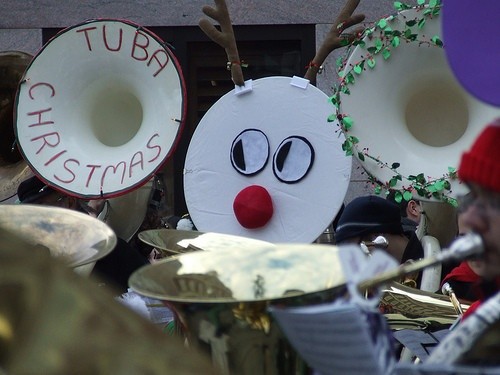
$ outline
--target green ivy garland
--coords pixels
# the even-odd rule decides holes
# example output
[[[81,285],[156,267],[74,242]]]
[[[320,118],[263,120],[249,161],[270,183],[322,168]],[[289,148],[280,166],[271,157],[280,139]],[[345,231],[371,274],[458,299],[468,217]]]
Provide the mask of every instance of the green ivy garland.
[[[335,94],[328,99],[336,108],[336,112],[327,118],[329,122],[339,121],[340,127],[346,139],[342,147],[347,156],[356,155],[361,162],[368,158],[376,162],[380,167],[390,169],[394,175],[388,182],[380,182],[373,176],[369,175],[369,180],[375,187],[375,193],[380,194],[384,189],[388,195],[391,191],[395,191],[395,199],[399,202],[403,199],[407,201],[413,198],[413,192],[424,198],[433,198],[457,206],[457,200],[448,194],[452,191],[450,181],[457,179],[456,168],[448,167],[448,172],[440,178],[432,179],[421,173],[406,176],[401,174],[398,170],[400,163],[396,162],[387,163],[369,154],[367,150],[358,148],[359,139],[349,133],[354,124],[353,118],[341,111],[341,103],[340,94],[350,95],[350,86],[355,85],[356,77],[364,72],[374,69],[377,63],[374,57],[381,55],[384,61],[391,57],[391,51],[399,46],[402,41],[431,45],[442,49],[443,44],[439,36],[434,36],[429,40],[419,40],[415,28],[422,29],[428,19],[438,16],[441,10],[441,0],[417,0],[417,6],[410,6],[398,1],[394,2],[394,7],[398,12],[409,9],[418,9],[422,18],[406,20],[404,31],[394,30],[390,27],[391,21],[397,16],[393,15],[378,21],[371,27],[367,28],[351,45],[344,56],[338,58],[336,63],[340,81],[335,90]],[[346,69],[347,60],[352,48],[358,47],[366,49],[367,53],[363,59]],[[371,34],[373,45],[366,47],[364,39]],[[398,182],[406,182],[400,191],[395,188]],[[374,36],[376,31],[380,31],[379,36]]]

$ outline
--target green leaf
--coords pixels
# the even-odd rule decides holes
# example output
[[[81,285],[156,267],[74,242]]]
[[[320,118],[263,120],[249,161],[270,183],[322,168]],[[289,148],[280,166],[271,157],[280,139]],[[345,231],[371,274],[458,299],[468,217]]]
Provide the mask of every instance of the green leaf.
[[[416,189],[418,195],[422,197],[425,197],[426,195],[426,190],[421,188],[417,188],[419,189]]]
[[[444,188],[444,182],[441,180],[439,180],[434,183],[434,188],[435,186],[436,191],[442,191]]]
[[[394,4],[394,8],[397,10],[403,10],[411,8],[406,4],[399,1],[395,1]]]
[[[417,0],[417,4],[420,5],[424,5],[425,4],[425,0]]]
[[[342,147],[342,149],[344,152],[345,150],[347,155],[347,151],[348,152],[351,152],[351,156],[352,154],[352,143],[347,140],[343,142]]]
[[[418,28],[422,29],[425,26],[426,20],[427,19],[423,18],[419,20],[418,24]]]
[[[376,39],[375,42],[376,52],[379,52],[382,48],[383,47],[383,43],[380,39]]]
[[[447,203],[451,204],[452,206],[456,208],[457,206],[458,208],[458,201],[454,198],[447,198]]]
[[[372,54],[376,54],[378,51],[377,47],[373,46],[370,47],[369,48],[368,46],[367,51]]]
[[[338,68],[343,66],[344,65],[344,61],[343,57],[338,57],[336,60],[336,67]]]
[[[336,114],[331,114],[329,117],[328,115],[327,122],[333,122],[337,120],[337,118]]]
[[[348,84],[354,83],[355,81],[354,75],[350,72],[346,75],[345,79]]]
[[[408,40],[413,41],[417,40],[418,34],[412,34],[408,36]]]
[[[403,196],[400,191],[396,191],[394,196],[394,200],[398,203],[402,203],[401,202],[403,198]]]
[[[438,7],[432,8],[432,16],[436,16],[440,14],[440,7],[436,6]]]
[[[391,53],[389,49],[385,48],[382,52],[382,55],[385,61],[386,60],[391,56]]]
[[[355,144],[359,143],[359,139],[357,137],[351,136],[350,135],[349,140],[353,143],[351,144]]]
[[[381,193],[381,186],[379,185],[377,185],[374,190],[375,194],[377,194],[377,195]]]
[[[369,67],[369,68],[373,69],[375,67],[376,63],[376,61],[372,58],[371,58],[367,60],[367,64]]]
[[[342,118],[342,123],[343,125],[347,130],[351,128],[353,124],[353,119],[350,117],[346,116]]]
[[[392,169],[396,169],[400,167],[400,163],[396,162],[392,163],[391,167]]]
[[[403,194],[403,199],[404,197],[405,201],[409,201],[411,200],[413,196],[411,192],[409,191],[405,191]]]
[[[429,7],[435,7],[440,4],[439,0],[429,0]]]
[[[397,36],[396,36],[392,39],[391,43],[393,47],[398,47],[400,44],[400,38]]]
[[[358,65],[355,65],[353,69],[355,73],[359,75],[360,74],[362,73],[363,69],[361,65],[360,64],[356,64]]]
[[[365,157],[363,153],[359,152],[358,153],[358,159],[361,161],[365,161]]]
[[[394,178],[391,178],[389,182],[389,186],[392,187],[396,186],[398,182],[398,180]]]
[[[361,46],[359,47],[364,48],[366,44],[366,42],[362,39],[355,39],[352,44],[352,45],[357,46]]]
[[[409,20],[408,22],[407,20],[405,24],[410,27],[414,26],[417,22],[416,20]]]
[[[444,46],[443,45],[443,43],[439,37],[439,36],[436,35],[431,38],[431,41],[436,45],[440,47]]]
[[[384,30],[387,26],[387,21],[384,19],[382,19],[378,21],[377,25],[380,29]]]
[[[426,180],[423,173],[421,173],[416,176],[416,182],[421,184],[425,184],[426,182]]]

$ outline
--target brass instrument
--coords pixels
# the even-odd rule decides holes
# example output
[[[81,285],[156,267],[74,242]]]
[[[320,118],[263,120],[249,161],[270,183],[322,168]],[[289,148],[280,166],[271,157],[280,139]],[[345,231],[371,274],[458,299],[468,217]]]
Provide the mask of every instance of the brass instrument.
[[[193,348],[188,349],[178,337],[168,336],[151,323],[116,301],[107,289],[98,287],[91,279],[81,277],[73,272],[58,259],[48,255],[46,251],[35,251],[33,245],[23,240],[29,238],[29,231],[18,237],[0,226],[0,302],[0,374],[40,374],[63,375],[76,373],[101,375],[110,374],[217,374],[207,357]]]
[[[453,260],[461,260],[471,256],[481,254],[483,250],[483,246],[481,236],[471,233],[455,240],[448,249],[444,249],[433,257],[426,258],[410,263],[405,263],[398,268],[381,274],[371,279],[362,282],[358,284],[359,291],[363,291],[380,286],[390,281],[397,280],[408,274],[414,273],[441,263]]]
[[[420,329],[425,325],[428,329],[432,325],[439,327],[448,327],[452,325],[464,310],[465,312],[470,305],[459,303],[459,311],[456,305],[445,295],[424,291],[400,284],[392,281],[383,291],[380,301],[380,307],[387,319],[391,328],[395,329],[406,328],[415,328]]]
[[[100,19],[87,21],[66,28],[48,41],[34,58],[25,72],[15,101],[16,137],[21,153],[41,179],[56,189],[83,199],[105,199],[118,197],[146,184],[154,173],[166,162],[181,133],[186,107],[182,72],[176,58],[166,44],[146,28],[126,20]],[[134,47],[139,39],[144,43],[143,56],[136,54]],[[118,36],[120,42],[115,46],[107,45],[107,40]]]
[[[18,85],[21,80],[25,70],[32,59],[32,56],[26,53],[18,51],[5,51],[0,53],[0,202],[15,197],[18,185],[31,175],[31,170],[28,165],[23,159],[17,148],[14,131],[13,118],[15,96]]]
[[[272,244],[265,241],[227,234],[208,232],[168,229],[153,229],[143,231],[138,234],[138,238],[146,244],[155,248],[161,252],[164,257],[174,255],[200,250],[209,251],[217,251],[227,248],[236,248],[240,251],[244,251],[248,248],[254,248],[257,246],[272,246]]]
[[[88,215],[75,211],[63,208],[24,204],[24,205],[9,205],[1,205],[0,214],[0,227],[23,238],[26,242],[39,249],[45,249],[52,257],[57,258],[62,262],[79,273],[88,275],[96,261],[110,253],[116,245],[116,235],[106,224]]]
[[[445,283],[444,283],[441,290],[443,294],[449,296],[450,300],[459,316],[463,316],[464,310],[453,289],[450,284],[447,282]]]
[[[389,244],[387,240],[384,236],[378,236],[372,241],[363,241],[359,244],[362,250],[366,255],[370,255],[370,252],[369,247],[375,247],[384,249],[387,248]]]
[[[210,352],[217,367],[227,374],[252,374],[256,373],[277,374],[287,374],[304,363],[289,345],[286,338],[267,312],[269,305],[299,306],[329,302],[346,295],[346,281],[339,258],[338,247],[329,245],[309,244],[269,244],[245,248],[242,252],[237,246],[213,251],[195,251],[162,260],[137,270],[129,279],[129,285],[136,293],[161,300],[174,311],[177,317],[176,321],[191,346],[202,348]],[[417,261],[359,284],[360,291],[373,288],[437,263],[478,253],[483,249],[479,235],[471,234],[455,241],[449,249],[442,252],[436,258]],[[432,318],[442,324],[448,324],[457,317],[452,304],[443,296],[421,291],[395,284],[397,286],[387,296],[392,295],[392,303],[406,299],[406,305],[411,307],[416,298],[427,298],[419,306],[423,309],[404,319]]]
[[[339,261],[338,246],[311,244],[261,245],[242,249],[237,247],[221,249],[214,251],[196,251],[161,260],[136,271],[129,279],[129,285],[136,293],[161,300],[177,314],[176,323],[180,325],[190,346],[204,349],[212,355],[212,359],[223,374],[286,374],[299,373],[305,366],[267,310],[270,305],[299,306],[331,301],[345,294],[345,278]]]

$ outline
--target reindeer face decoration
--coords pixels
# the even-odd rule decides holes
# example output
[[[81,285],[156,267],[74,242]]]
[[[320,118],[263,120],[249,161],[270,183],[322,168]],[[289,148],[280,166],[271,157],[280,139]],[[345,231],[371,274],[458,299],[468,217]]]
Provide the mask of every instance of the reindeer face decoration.
[[[341,146],[344,140],[336,123],[326,121],[334,109],[325,94],[302,78],[270,77],[253,81],[251,91],[236,95],[234,90],[222,97],[204,116],[193,135],[186,156],[184,174],[184,191],[189,213],[199,231],[231,234],[275,242],[297,242],[306,243],[314,241],[332,221],[342,205],[349,181],[351,170],[351,158],[345,156]]]

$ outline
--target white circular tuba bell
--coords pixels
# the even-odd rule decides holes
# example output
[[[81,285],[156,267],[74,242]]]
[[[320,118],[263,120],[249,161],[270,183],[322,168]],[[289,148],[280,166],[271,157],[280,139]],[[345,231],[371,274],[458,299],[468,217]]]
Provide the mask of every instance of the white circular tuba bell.
[[[180,136],[185,116],[185,85],[178,62],[164,42],[148,30],[129,21],[103,19],[89,21],[64,29],[46,44],[30,64],[20,85],[16,101],[16,135],[22,154],[38,176],[49,185],[70,195],[86,199],[111,198],[127,193],[145,184],[170,156]]]
[[[500,113],[499,109],[478,100],[462,88],[450,69],[444,52],[441,34],[440,5],[433,7],[420,6],[403,10],[379,21],[367,31],[350,54],[340,74],[342,78],[337,97],[337,116],[343,127],[347,138],[346,149],[359,159],[366,172],[383,187],[408,191],[422,199],[434,200],[446,200],[465,192],[465,188],[457,180],[455,171],[462,151],[467,149],[483,127]]]

